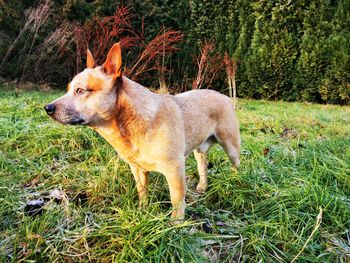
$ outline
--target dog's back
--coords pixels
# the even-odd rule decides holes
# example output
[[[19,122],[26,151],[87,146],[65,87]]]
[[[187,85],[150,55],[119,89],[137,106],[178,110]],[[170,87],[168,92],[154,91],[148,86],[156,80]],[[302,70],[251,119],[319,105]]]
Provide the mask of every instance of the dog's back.
[[[217,141],[221,144],[233,144],[239,151],[240,140],[238,123],[232,102],[228,97],[218,92],[211,90],[194,90],[179,94],[174,97],[175,101],[179,104],[184,120],[186,137],[186,155],[193,151],[208,140],[213,142]]]

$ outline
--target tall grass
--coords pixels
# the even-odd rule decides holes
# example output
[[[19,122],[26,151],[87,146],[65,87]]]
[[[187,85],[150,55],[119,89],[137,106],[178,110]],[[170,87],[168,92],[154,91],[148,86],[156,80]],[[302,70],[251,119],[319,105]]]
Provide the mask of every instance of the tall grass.
[[[141,212],[137,207],[137,193],[129,167],[117,157],[113,149],[97,134],[88,128],[63,126],[49,119],[42,108],[45,103],[59,96],[59,92],[26,92],[22,93],[1,92],[0,100],[0,262],[30,261],[55,262],[96,262],[209,262],[291,262],[350,262],[350,168],[350,107],[344,107],[307,104],[240,100],[237,111],[240,119],[242,140],[241,166],[237,173],[231,170],[228,159],[218,145],[210,150],[209,190],[206,194],[198,195],[193,190],[198,179],[194,157],[189,158],[186,166],[189,190],[187,196],[187,220],[177,227],[168,223],[170,209],[168,188],[162,175],[155,173],[151,174],[150,191],[150,206]],[[28,201],[42,196],[54,189],[59,189],[64,195],[61,201],[47,200],[41,215],[29,216],[23,211]]]

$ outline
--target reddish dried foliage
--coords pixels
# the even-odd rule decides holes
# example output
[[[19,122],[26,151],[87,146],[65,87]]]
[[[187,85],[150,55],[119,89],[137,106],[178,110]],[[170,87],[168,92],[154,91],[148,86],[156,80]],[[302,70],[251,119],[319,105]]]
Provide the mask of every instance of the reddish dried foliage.
[[[236,108],[236,84],[235,79],[237,68],[237,62],[234,56],[233,55],[231,59],[226,51],[223,59],[223,63],[224,63],[228,80],[229,92],[229,96],[234,98],[234,105]]]
[[[173,53],[176,49],[175,45],[182,40],[183,35],[178,31],[173,31],[171,30],[167,31],[162,28],[155,38],[148,43],[140,42],[140,47],[144,50],[138,57],[135,61],[130,69],[125,69],[125,74],[129,76],[133,76],[135,78],[144,73],[151,70],[157,70],[164,73],[165,69],[164,64],[160,64],[158,60],[163,56]]]
[[[128,7],[119,7],[113,16],[103,17],[101,18],[97,17],[81,26],[76,26],[74,30],[75,34],[77,54],[77,72],[82,68],[82,57],[85,57],[87,48],[89,48],[94,56],[97,63],[101,64],[107,53],[109,48],[116,42],[120,42],[121,46],[125,49],[133,48],[139,50],[139,55],[130,63],[130,67],[124,65],[124,74],[134,79],[146,72],[153,70],[157,70],[163,72],[166,70],[163,64],[159,65],[158,61],[161,56],[165,56],[170,54],[176,50],[175,45],[182,40],[182,35],[179,31],[167,30],[162,28],[155,38],[147,43],[144,38],[143,31],[144,26],[142,22],[141,33],[134,30],[131,23],[133,16],[129,11]]]
[[[129,47],[135,45],[141,39],[132,28],[131,21],[132,17],[127,7],[122,7],[117,9],[113,16],[101,17],[96,17],[91,20],[86,22],[82,25],[77,25],[74,30],[75,36],[77,55],[77,71],[82,67],[82,57],[86,55],[86,51],[88,47],[94,56],[97,63],[101,63],[108,50],[116,41],[116,39],[120,39],[121,45],[124,47]]]
[[[217,74],[222,68],[223,64],[222,63],[222,58],[220,54],[214,52],[215,46],[212,41],[205,41],[200,48],[200,52],[199,56],[194,56],[194,60],[198,68],[197,76],[196,77],[192,84],[192,89],[199,89],[205,85],[208,87],[210,87]]]
[[[237,62],[235,58],[233,56],[231,59],[226,51],[223,60],[223,62],[225,66],[226,72],[228,77],[231,79],[235,78],[235,76],[237,68]]]

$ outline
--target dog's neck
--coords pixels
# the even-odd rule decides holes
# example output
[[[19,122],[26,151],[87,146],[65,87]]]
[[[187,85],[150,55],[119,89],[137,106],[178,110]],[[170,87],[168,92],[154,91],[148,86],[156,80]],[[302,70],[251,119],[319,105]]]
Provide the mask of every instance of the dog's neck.
[[[112,120],[100,126],[95,128],[100,134],[103,137],[119,152],[126,150],[131,152],[137,142],[136,138],[142,138],[143,134],[145,134],[149,125],[155,117],[161,102],[160,96],[150,91],[146,88],[123,76],[122,78],[121,85],[117,89],[118,94],[116,104],[116,110]]]

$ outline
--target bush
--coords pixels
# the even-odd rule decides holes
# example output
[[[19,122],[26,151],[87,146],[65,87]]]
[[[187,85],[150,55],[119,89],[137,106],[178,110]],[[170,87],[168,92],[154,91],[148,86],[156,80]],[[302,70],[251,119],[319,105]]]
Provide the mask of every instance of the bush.
[[[296,1],[241,0],[219,1],[185,0],[178,2],[168,1],[133,1],[127,0],[119,2],[111,1],[56,1],[44,0],[35,4],[30,1],[0,1],[1,8],[0,31],[1,38],[0,47],[0,77],[8,79],[16,79],[50,83],[63,88],[71,77],[83,68],[86,46],[98,51],[102,58],[111,43],[118,41],[122,38],[129,37],[136,39],[140,47],[127,49],[124,56],[130,65],[144,49],[148,43],[157,36],[162,29],[171,27],[174,31],[180,31],[184,37],[182,42],[178,44],[178,51],[165,59],[155,60],[154,72],[137,77],[139,81],[149,85],[157,85],[155,79],[160,78],[171,86],[177,86],[181,90],[190,89],[197,73],[193,58],[199,55],[201,43],[208,41],[213,42],[216,48],[215,53],[228,53],[229,57],[235,57],[238,66],[236,78],[238,95],[242,97],[311,101],[315,102],[348,104],[350,100],[349,81],[350,77],[349,50],[350,3],[346,0],[335,1],[323,0],[317,2],[309,1]],[[117,11],[126,7],[129,12],[128,25],[118,34],[114,34],[116,25],[104,28],[100,33],[95,29],[112,17],[121,20]],[[203,88],[213,88],[223,92],[227,92],[226,74],[219,74],[220,78],[214,83],[206,84]],[[94,30],[99,33],[86,38]],[[159,72],[159,65],[166,69]],[[101,40],[101,34],[107,36]]]

